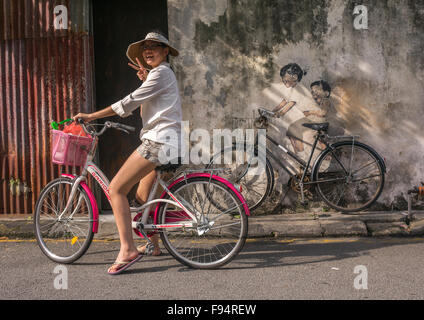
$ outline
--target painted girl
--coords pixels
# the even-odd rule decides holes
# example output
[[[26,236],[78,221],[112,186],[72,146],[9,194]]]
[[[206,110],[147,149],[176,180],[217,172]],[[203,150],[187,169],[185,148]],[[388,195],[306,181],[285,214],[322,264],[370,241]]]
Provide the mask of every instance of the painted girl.
[[[281,68],[280,72],[280,76],[284,85],[288,90],[284,90],[284,97],[280,104],[275,107],[273,111],[277,113],[277,116],[282,116],[289,112],[297,103],[294,99],[295,93],[294,95],[296,85],[298,84],[306,73],[298,64],[294,63],[290,63]],[[299,136],[301,140],[303,130],[298,126],[292,126],[292,125],[288,128],[287,135],[290,140],[294,150],[297,152],[303,151],[303,146],[302,142],[299,138]]]

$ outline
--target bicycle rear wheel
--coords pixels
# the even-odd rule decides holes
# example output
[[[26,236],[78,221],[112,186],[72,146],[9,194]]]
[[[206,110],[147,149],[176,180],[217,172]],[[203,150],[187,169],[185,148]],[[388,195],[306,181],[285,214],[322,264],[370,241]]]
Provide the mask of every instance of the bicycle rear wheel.
[[[36,204],[34,215],[34,222],[35,234],[38,244],[45,255],[53,261],[66,264],[74,262],[84,254],[90,245],[94,235],[93,230],[93,214],[91,204],[88,196],[82,187],[79,186],[73,200],[69,211],[59,219],[60,214],[64,209],[69,198],[72,187],[72,179],[63,177],[51,181],[41,192]]]
[[[342,212],[356,212],[366,209],[374,203],[382,192],[384,184],[384,167],[375,151],[367,145],[357,142],[346,141],[335,144],[334,148],[324,150],[317,160],[313,174],[314,181],[319,182],[315,185],[318,193],[325,202],[332,207]]]
[[[234,191],[222,182],[208,177],[193,177],[183,180],[173,186],[170,190],[172,194],[192,212],[197,212],[201,215],[194,221],[181,209],[165,202],[160,205],[157,224],[164,224],[190,222],[194,225],[189,228],[165,228],[160,231],[162,242],[171,255],[183,264],[193,268],[206,269],[218,268],[230,262],[240,251],[243,247],[247,236],[248,228],[248,222],[244,206]],[[169,198],[168,194],[165,198]]]
[[[236,144],[233,147],[222,150],[211,158],[210,162],[205,169],[218,168],[228,169],[228,171],[219,172],[218,174],[229,181],[237,187],[245,199],[251,213],[261,205],[270,194],[274,185],[274,178],[273,169],[268,159],[265,159],[265,164],[260,167],[257,161],[249,161],[249,156],[246,150],[246,145],[242,151],[241,149],[241,162],[237,155],[238,152]],[[255,150],[255,154],[257,154],[257,150]]]

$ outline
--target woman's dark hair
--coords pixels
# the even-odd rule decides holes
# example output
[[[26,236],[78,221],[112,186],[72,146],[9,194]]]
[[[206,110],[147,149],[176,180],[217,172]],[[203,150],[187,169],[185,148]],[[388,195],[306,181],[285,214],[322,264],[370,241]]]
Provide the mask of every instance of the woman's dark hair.
[[[294,63],[290,63],[281,68],[280,73],[280,77],[282,78],[286,73],[290,75],[297,75],[298,82],[300,82],[303,76],[307,74],[307,72],[301,69],[301,68],[298,64]]]
[[[313,82],[310,86],[311,89],[314,86],[321,86],[321,87],[323,90],[328,92],[328,98],[331,94],[331,88],[329,84],[325,81],[323,80],[320,80]]]

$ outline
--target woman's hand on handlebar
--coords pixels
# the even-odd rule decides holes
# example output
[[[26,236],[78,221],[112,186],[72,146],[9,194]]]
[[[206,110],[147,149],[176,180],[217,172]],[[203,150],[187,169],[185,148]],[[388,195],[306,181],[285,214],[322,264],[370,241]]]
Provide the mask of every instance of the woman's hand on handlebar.
[[[81,119],[85,122],[90,122],[96,119],[91,115],[93,114],[79,113],[78,114],[72,117],[72,119],[75,121],[79,121],[77,120]]]

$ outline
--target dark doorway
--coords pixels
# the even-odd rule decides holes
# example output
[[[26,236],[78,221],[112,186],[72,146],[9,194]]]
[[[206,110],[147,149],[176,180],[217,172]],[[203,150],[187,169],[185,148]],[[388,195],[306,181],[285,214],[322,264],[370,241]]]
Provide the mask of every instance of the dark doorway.
[[[158,30],[167,35],[168,30],[167,17],[167,0],[150,1],[126,0],[115,1],[93,0],[94,61],[95,65],[96,109],[99,110],[109,106],[127,95],[141,85],[140,81],[136,75],[136,71],[128,67],[126,53],[129,44],[142,39],[150,30]],[[98,120],[102,123],[107,120],[119,122],[133,126],[137,128],[137,132],[128,135],[120,131],[109,130],[101,137],[99,145],[100,166],[107,176],[111,180],[128,157],[140,144],[139,133],[142,127],[138,108],[131,116],[124,118],[117,116]],[[102,194],[102,210],[111,210],[110,205],[105,196]],[[128,198],[134,197],[135,187]]]

